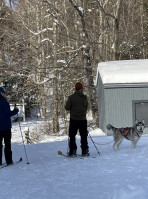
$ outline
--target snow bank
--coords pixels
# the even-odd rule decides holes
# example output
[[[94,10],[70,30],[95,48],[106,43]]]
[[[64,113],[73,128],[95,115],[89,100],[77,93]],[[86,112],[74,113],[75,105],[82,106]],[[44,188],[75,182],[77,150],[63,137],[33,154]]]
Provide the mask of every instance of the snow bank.
[[[90,135],[95,136],[105,136],[105,134],[101,129],[97,128],[97,129],[91,131],[90,134]]]

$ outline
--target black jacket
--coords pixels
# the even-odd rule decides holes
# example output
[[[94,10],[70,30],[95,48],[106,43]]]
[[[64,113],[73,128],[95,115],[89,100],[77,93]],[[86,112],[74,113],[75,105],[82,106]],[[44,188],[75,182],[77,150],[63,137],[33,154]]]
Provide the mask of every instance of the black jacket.
[[[65,108],[68,111],[70,111],[70,118],[74,120],[86,120],[86,115],[88,106],[88,102],[86,94],[85,96],[82,91],[75,91],[75,93],[74,93],[68,97],[68,99],[66,103]]]
[[[11,116],[15,115],[19,112],[17,111],[19,110],[15,109],[12,111],[10,110],[10,106],[8,102],[5,98],[0,95],[0,131],[6,131],[11,129]]]

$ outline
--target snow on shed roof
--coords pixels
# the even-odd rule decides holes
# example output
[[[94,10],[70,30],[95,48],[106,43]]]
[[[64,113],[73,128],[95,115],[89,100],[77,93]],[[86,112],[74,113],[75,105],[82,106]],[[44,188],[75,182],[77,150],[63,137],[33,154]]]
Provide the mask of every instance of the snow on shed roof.
[[[138,60],[125,60],[117,61],[101,62],[98,64],[98,68],[97,75],[100,74],[103,84],[119,84],[138,83],[148,83],[148,59],[140,59]]]

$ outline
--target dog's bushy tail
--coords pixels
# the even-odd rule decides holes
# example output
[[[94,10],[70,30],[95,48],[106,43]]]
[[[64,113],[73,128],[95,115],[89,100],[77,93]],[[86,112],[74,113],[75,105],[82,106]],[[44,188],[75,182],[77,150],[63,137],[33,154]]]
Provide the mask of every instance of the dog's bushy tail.
[[[109,124],[106,126],[107,130],[111,130],[113,126],[110,124]]]

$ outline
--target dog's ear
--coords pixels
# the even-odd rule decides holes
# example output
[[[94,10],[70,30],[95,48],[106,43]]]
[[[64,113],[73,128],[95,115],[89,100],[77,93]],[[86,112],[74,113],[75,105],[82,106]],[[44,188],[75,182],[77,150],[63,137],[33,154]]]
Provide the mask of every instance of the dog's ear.
[[[145,124],[144,118],[142,121],[143,124]]]
[[[136,126],[138,124],[138,120],[136,120],[135,122]]]

